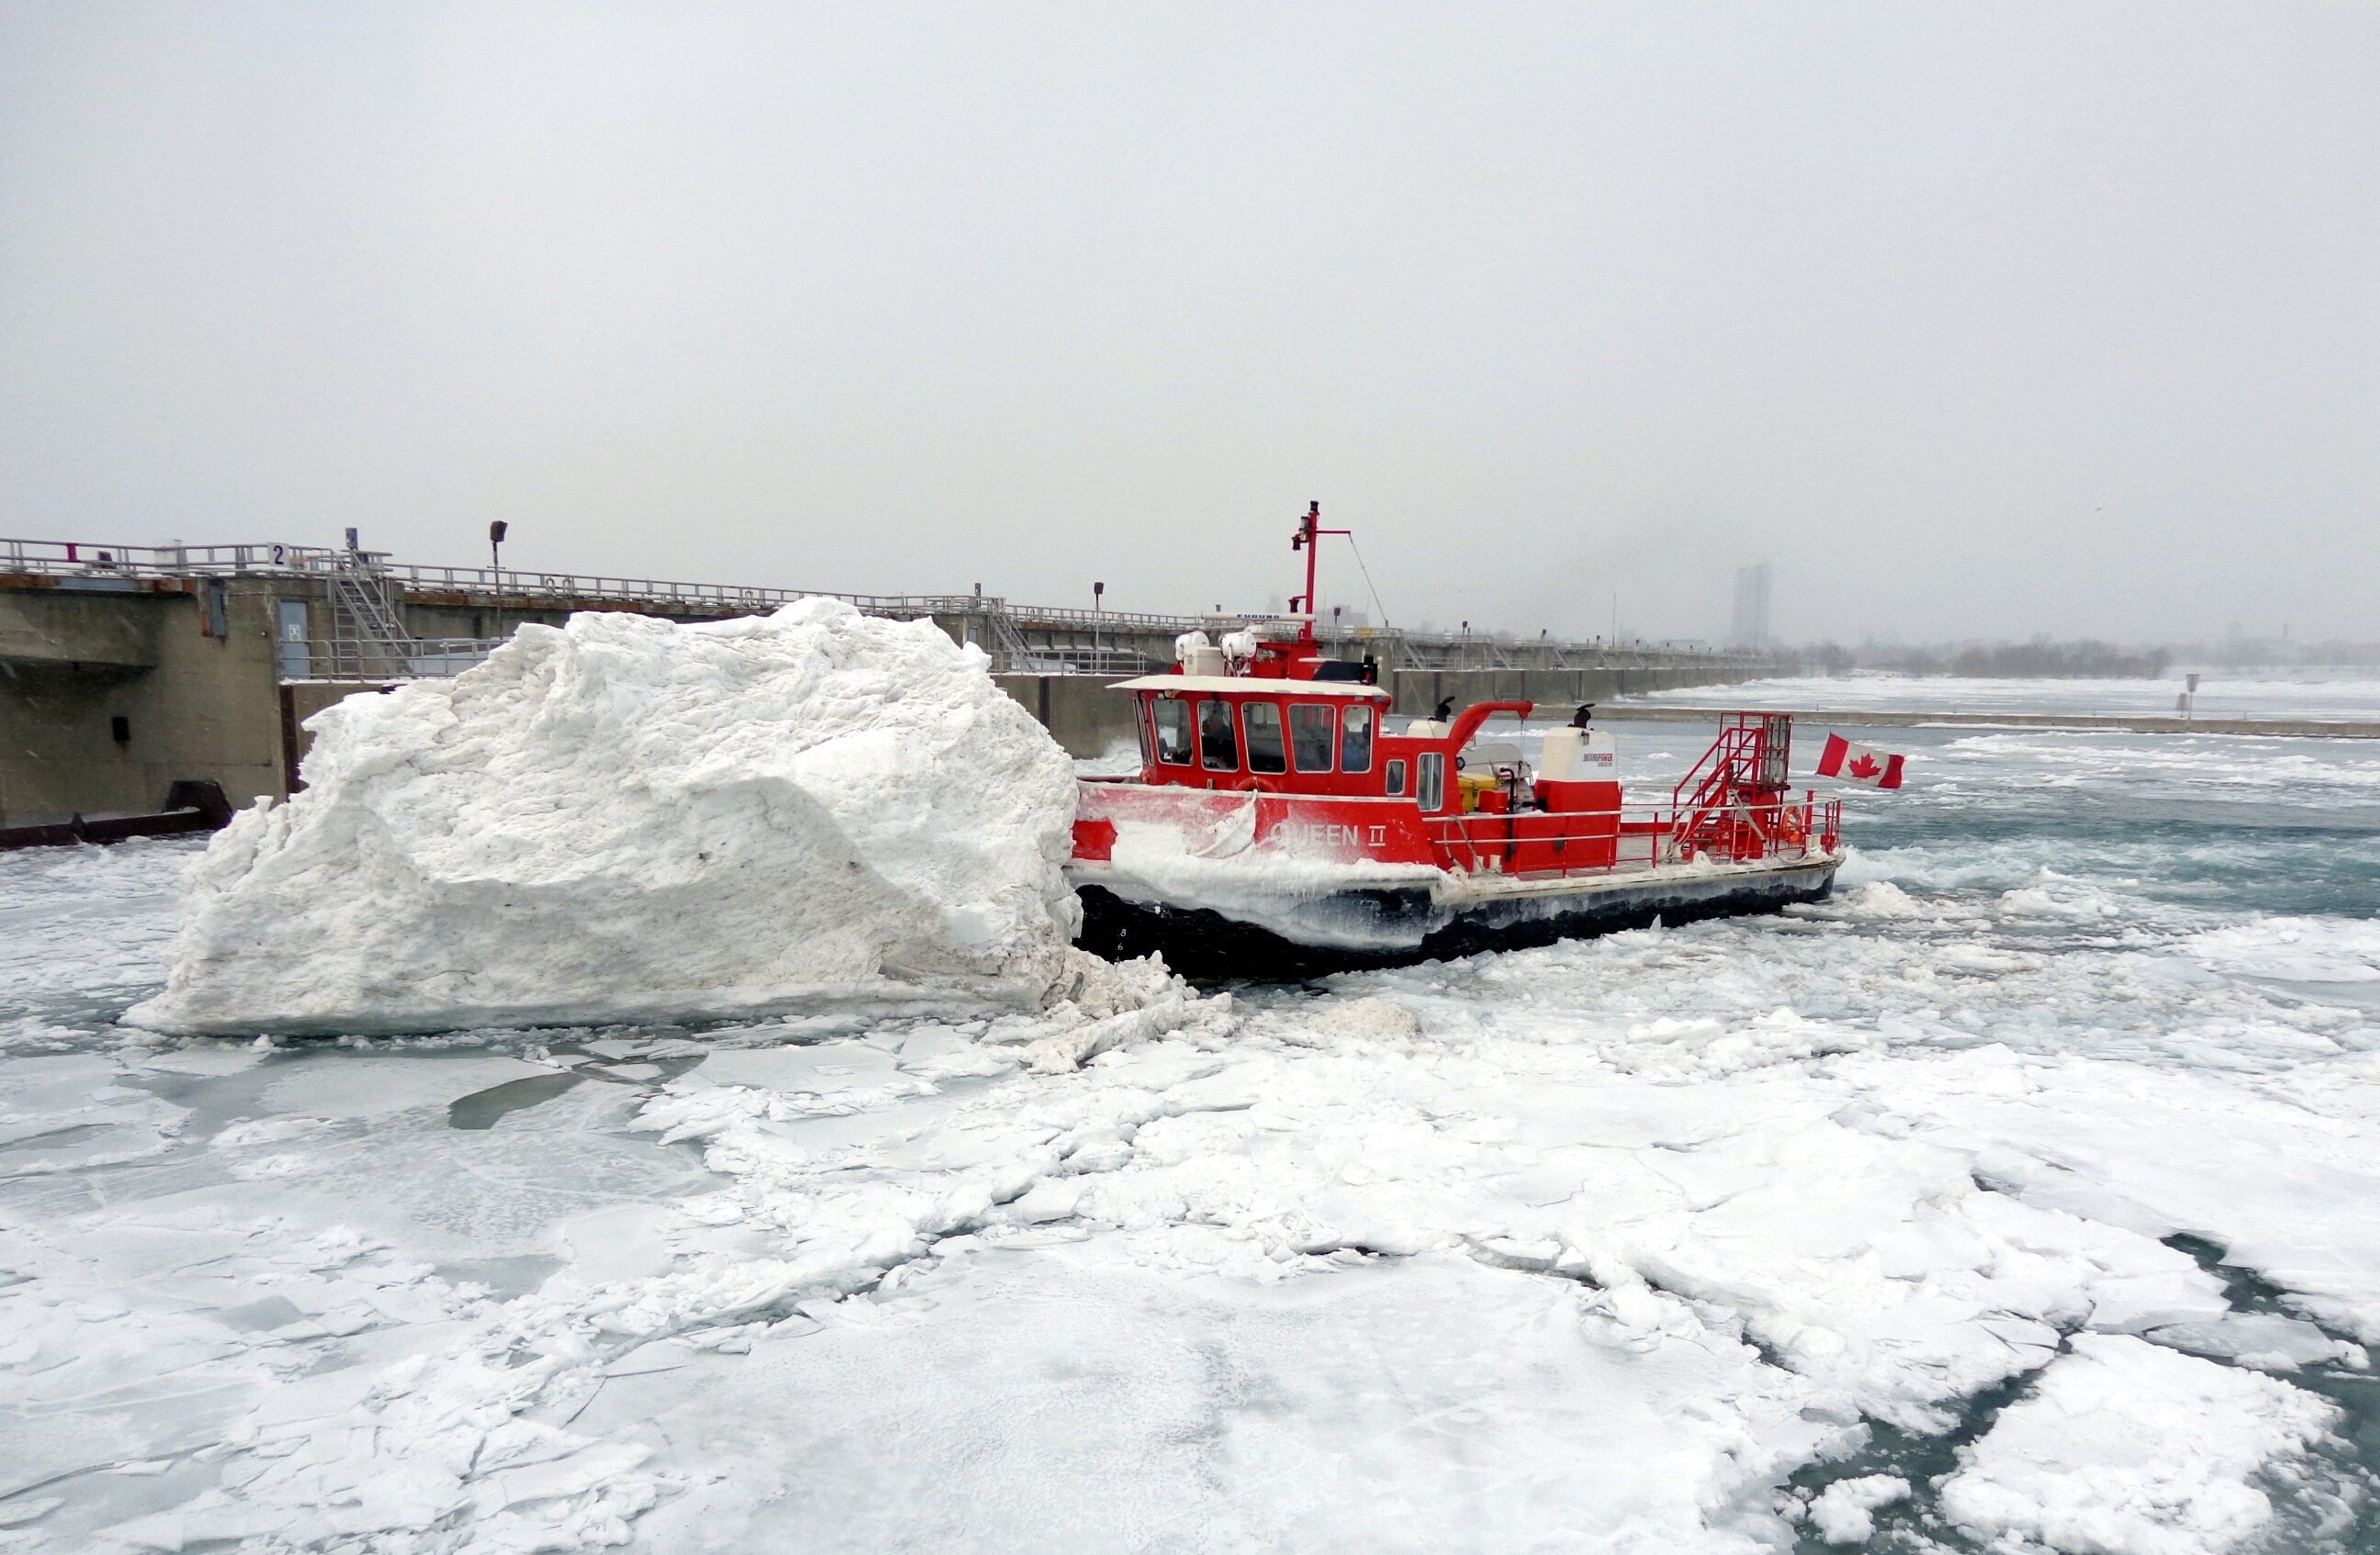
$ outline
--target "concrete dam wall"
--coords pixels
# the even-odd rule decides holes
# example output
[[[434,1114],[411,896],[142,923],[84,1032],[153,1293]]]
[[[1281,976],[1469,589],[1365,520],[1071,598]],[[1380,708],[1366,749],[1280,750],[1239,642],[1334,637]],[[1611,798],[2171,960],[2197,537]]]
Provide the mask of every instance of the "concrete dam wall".
[[[576,610],[634,610],[686,622],[764,611],[808,591],[396,565],[375,553],[281,546],[150,548],[0,540],[0,827],[156,811],[175,780],[213,780],[236,806],[292,792],[308,742],[303,721],[338,697],[467,668],[526,621],[559,624]],[[997,679],[1073,753],[1096,756],[1132,740],[1130,697],[1108,689],[1115,681],[1167,668],[1177,634],[1215,621],[1194,618],[1034,607],[970,596],[844,597],[871,613],[931,618],[955,640],[978,644],[992,657]],[[1323,634],[1327,652],[1347,660],[1374,659],[1400,714],[1426,715],[1439,700],[1528,699],[1557,708],[1631,693],[1749,680],[1769,668],[1759,657],[1677,645],[1587,644],[1364,630]]]

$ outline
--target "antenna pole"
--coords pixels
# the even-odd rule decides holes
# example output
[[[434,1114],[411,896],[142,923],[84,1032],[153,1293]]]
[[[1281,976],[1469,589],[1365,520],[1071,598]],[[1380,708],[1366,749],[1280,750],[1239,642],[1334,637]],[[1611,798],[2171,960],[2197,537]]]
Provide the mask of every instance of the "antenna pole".
[[[1318,500],[1310,502],[1308,511],[1301,516],[1298,530],[1293,539],[1293,549],[1305,551],[1305,594],[1292,600],[1293,611],[1313,615],[1318,609],[1316,604],[1318,538],[1327,535],[1352,536],[1352,531],[1347,529],[1330,530],[1319,526],[1319,505]]]

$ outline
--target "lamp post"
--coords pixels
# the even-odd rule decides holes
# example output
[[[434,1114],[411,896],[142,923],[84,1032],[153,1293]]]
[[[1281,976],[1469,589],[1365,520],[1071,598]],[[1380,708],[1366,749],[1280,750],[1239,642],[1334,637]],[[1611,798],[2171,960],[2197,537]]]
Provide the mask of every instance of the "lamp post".
[[[497,574],[496,582],[501,588],[500,546],[508,534],[508,524],[504,520],[492,521],[489,529],[489,539],[491,547],[492,571]]]
[[[1099,673],[1100,667],[1100,630],[1104,588],[1104,581],[1094,581],[1094,618],[1093,670]]]

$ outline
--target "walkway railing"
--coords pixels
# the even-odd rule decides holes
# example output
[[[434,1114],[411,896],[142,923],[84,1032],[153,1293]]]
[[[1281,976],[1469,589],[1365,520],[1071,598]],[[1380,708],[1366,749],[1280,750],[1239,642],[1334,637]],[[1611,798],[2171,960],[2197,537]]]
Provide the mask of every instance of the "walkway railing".
[[[1076,674],[1126,678],[1154,673],[1170,667],[1135,651],[1111,648],[1027,647],[1019,652],[995,656],[995,673]]]
[[[876,595],[577,573],[401,563],[382,553],[285,544],[135,546],[0,537],[0,574],[91,579],[289,576],[334,586],[362,563],[374,577],[407,597],[457,595],[502,608],[559,607],[585,601],[633,604],[664,613],[727,615],[765,611],[805,597],[826,595],[879,616],[982,617],[988,629],[977,634],[1002,671],[1132,674],[1163,667],[1139,650],[1102,645],[1035,643],[1036,633],[1096,639],[1105,633],[1144,640],[1218,626],[1216,617],[1020,605],[1001,597],[971,594]],[[1575,641],[1487,633],[1419,633],[1382,627],[1340,628],[1318,622],[1325,648],[1343,657],[1374,654],[1388,669],[1630,669],[1690,660],[1700,667],[1754,671],[1767,665],[1761,656],[1716,649],[1699,643]]]
[[[276,644],[280,681],[326,681],[375,684],[413,680],[452,677],[480,663],[505,640],[464,638],[412,639],[401,645],[346,637],[282,641]]]
[[[353,554],[370,556],[376,573],[410,591],[474,594],[503,599],[602,599],[725,609],[765,609],[819,594],[840,598],[871,613],[928,614],[1001,607],[1005,602],[971,595],[885,596],[577,573],[400,563],[379,552],[352,553],[337,548],[273,544],[148,547],[0,538],[0,574],[142,577],[292,575],[320,579],[340,572]]]

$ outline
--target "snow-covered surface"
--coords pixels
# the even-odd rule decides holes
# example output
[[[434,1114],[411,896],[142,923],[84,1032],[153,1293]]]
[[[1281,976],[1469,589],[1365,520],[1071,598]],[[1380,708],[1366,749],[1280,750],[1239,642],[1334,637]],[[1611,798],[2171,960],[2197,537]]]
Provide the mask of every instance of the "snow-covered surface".
[[[2168,1550],[2236,1547],[2265,1530],[2275,1518],[2272,1499],[2258,1478],[2277,1470],[2284,1485],[2291,1463],[2328,1434],[2341,1412],[2327,1401],[2270,1378],[2194,1358],[2123,1334],[2083,1334],[2046,1368],[2029,1397],[2003,1411],[1943,1488],[1942,1510],[1952,1523],[1973,1532],[2110,1555],[2163,1555]]]
[[[578,614],[561,629],[529,626],[466,674],[344,700],[314,717],[306,790],[285,805],[245,811],[190,874],[191,898],[166,990],[134,1011],[134,1020],[171,1032],[432,1031],[485,1022],[719,1017],[835,1002],[957,1001],[1033,1006],[1066,970],[1075,907],[1060,872],[1071,850],[1072,765],[1027,713],[990,681],[981,652],[954,644],[930,622],[871,620],[842,601],[812,597],[764,617],[686,626],[632,614]]]
[[[2187,685],[2182,666],[2160,679],[2004,679],[1860,673],[1840,677],[1799,677],[1671,691],[1630,697],[1625,702],[1719,707],[1771,707],[1860,711],[2048,714],[2171,715]],[[2380,678],[2364,669],[2291,671],[2204,669],[2192,705],[2193,716],[2209,718],[2315,719],[2328,721],[2380,721]],[[1609,716],[1624,717],[1626,703],[1613,702],[1604,709]]]
[[[1908,1498],[1911,1488],[1907,1480],[1896,1476],[1874,1475],[1840,1479],[1827,1486],[1809,1504],[1809,1524],[1821,1539],[1831,1545],[1859,1545],[1870,1540],[1876,1530],[1875,1512]]]
[[[892,1015],[828,1008],[720,1029],[655,1024],[260,1044],[130,1032],[114,1019],[163,981],[186,841],[0,856],[0,1549],[512,1550],[2341,1550],[2372,1547],[2374,1384],[2364,1345],[2380,1339],[2380,754],[2362,743],[1909,730],[1912,787],[1854,798],[1843,891],[1819,908],[1136,1008],[1086,985],[1073,1011]],[[1631,773],[1683,767],[1699,730],[1624,729]]]

